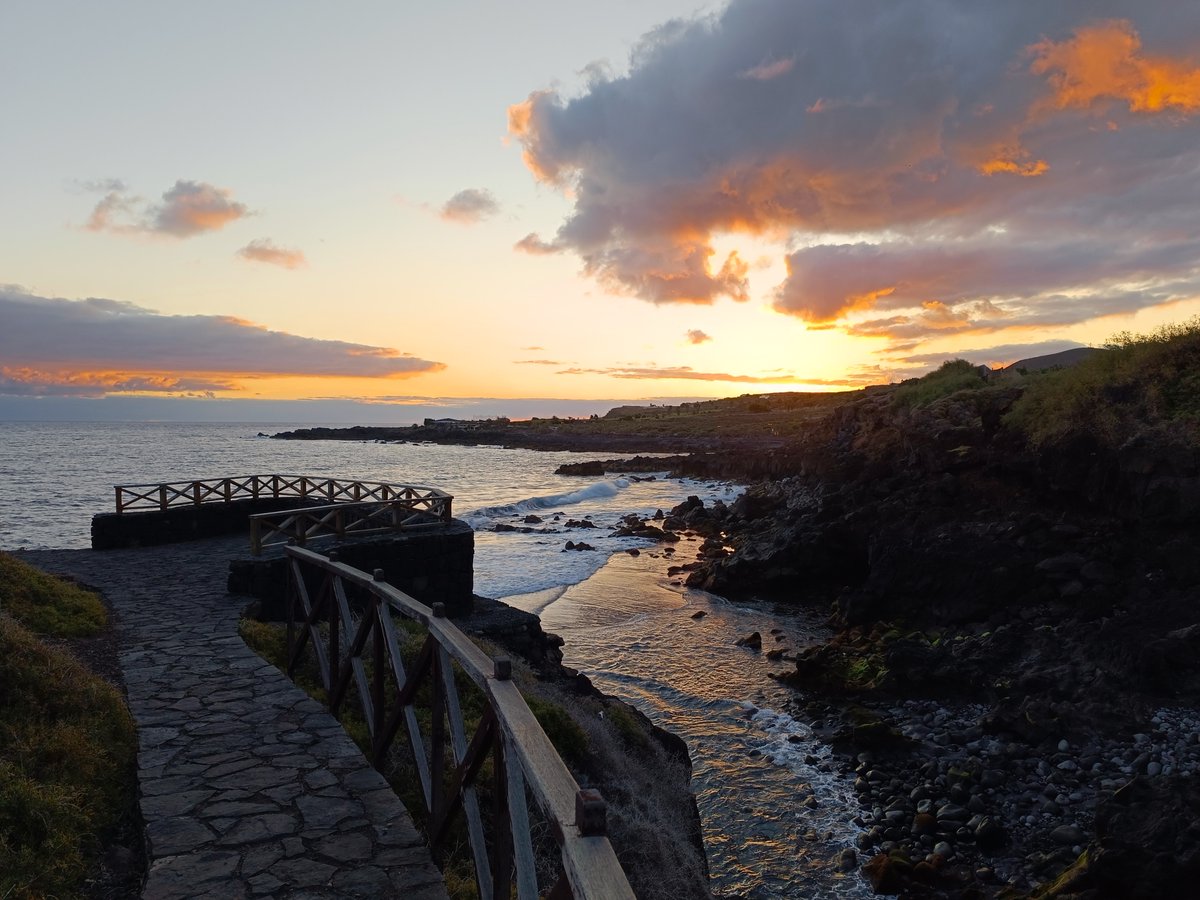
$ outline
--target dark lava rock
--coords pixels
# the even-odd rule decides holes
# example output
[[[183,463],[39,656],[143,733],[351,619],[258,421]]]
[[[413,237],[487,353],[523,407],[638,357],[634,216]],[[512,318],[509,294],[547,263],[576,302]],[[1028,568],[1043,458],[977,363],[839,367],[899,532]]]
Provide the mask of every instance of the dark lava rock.
[[[736,646],[740,646],[755,650],[761,650],[762,644],[762,638],[759,632],[755,631],[749,635],[736,641]]]
[[[864,865],[862,870],[871,884],[872,890],[877,894],[898,894],[903,890],[912,875],[913,869],[912,864],[906,859],[900,856],[890,856],[880,852]]]
[[[605,473],[605,467],[603,463],[598,461],[591,461],[587,462],[562,464],[555,470],[555,474],[575,476],[603,476]]]
[[[1093,846],[1059,880],[1062,889],[1055,896],[1094,890],[1094,896],[1106,900],[1154,900],[1158,898],[1195,897],[1200,883],[1200,778],[1170,776],[1151,780],[1136,778],[1101,805],[1096,814],[1097,846]]]

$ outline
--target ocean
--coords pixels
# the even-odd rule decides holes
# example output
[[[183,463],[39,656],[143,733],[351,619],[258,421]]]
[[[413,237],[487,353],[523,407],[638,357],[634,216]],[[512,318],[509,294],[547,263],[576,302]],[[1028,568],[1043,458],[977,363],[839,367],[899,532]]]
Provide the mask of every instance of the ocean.
[[[0,549],[88,547],[91,515],[114,510],[113,486],[273,473],[349,478],[431,486],[453,494],[455,514],[476,528],[475,590],[541,615],[545,629],[565,637],[565,662],[587,674],[599,688],[636,705],[657,723],[687,740],[694,764],[693,787],[702,816],[714,890],[720,896],[773,900],[869,896],[860,877],[836,872],[835,860],[857,833],[848,820],[858,811],[851,784],[832,766],[830,752],[793,713],[796,697],[768,677],[789,667],[735,645],[737,638],[758,630],[770,645],[796,650],[816,640],[823,627],[819,620],[789,608],[731,603],[721,597],[686,588],[666,573],[669,564],[689,561],[699,544],[685,537],[673,559],[642,539],[609,537],[610,528],[625,514],[667,511],[690,495],[730,502],[742,491],[737,484],[655,476],[584,478],[554,475],[558,465],[606,455],[479,447],[339,441],[279,441],[262,435],[305,425],[138,423],[21,423],[0,423]],[[547,520],[588,517],[600,527],[556,534],[495,532],[495,524],[519,524],[531,513]],[[564,552],[565,540],[587,541],[596,551]],[[815,811],[799,805],[809,794],[818,798]],[[620,551],[640,547],[638,557]]]

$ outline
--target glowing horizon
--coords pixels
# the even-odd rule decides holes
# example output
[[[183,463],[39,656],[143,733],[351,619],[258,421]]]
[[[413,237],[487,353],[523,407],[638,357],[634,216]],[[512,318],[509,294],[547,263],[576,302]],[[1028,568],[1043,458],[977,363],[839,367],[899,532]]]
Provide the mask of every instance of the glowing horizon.
[[[1100,344],[1118,330],[1142,331],[1200,312],[1200,183],[1200,8],[1114,0],[1100,17],[1086,0],[1036,7],[964,4],[952,34],[938,27],[934,0],[916,0],[884,23],[867,0],[733,0],[699,9],[695,1],[620,2],[603,11],[532,2],[521,21],[479,2],[464,33],[461,10],[404,10],[374,3],[352,19],[313,2],[255,4],[231,31],[225,5],[189,14],[137,0],[114,12],[54,2],[0,12],[16,73],[40,72],[0,101],[8,120],[24,124],[6,143],[0,248],[0,404],[6,398],[200,398],[408,403],[411,398],[619,400],[848,389],[914,376],[955,354],[996,366],[1052,348]]]

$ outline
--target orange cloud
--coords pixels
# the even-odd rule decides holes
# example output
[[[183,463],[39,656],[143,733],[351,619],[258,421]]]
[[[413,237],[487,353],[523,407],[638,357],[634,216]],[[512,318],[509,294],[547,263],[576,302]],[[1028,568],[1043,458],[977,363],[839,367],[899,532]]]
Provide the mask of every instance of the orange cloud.
[[[254,214],[243,204],[233,200],[231,191],[205,183],[180,179],[164,193],[160,204],[150,205],[140,198],[130,196],[124,184],[117,180],[84,184],[85,189],[105,191],[105,196],[97,203],[84,226],[89,231],[131,234],[148,233],[184,238],[221,229],[233,222]]]
[[[1035,177],[1045,174],[1049,169],[1048,163],[1043,160],[1021,160],[1012,158],[998,157],[980,164],[978,168],[982,174],[989,175],[1004,173],[1017,175],[1023,177]]]
[[[541,135],[538,125],[538,109],[543,102],[552,102],[556,95],[551,91],[533,91],[526,100],[508,106],[508,130],[510,135],[518,139],[524,146],[522,157],[525,164],[537,180],[556,185],[560,184],[561,168],[550,162],[552,155],[548,152],[544,153],[539,150]]]
[[[1193,62],[1164,56],[1143,55],[1140,37],[1129,20],[1111,20],[1076,30],[1072,38],[1057,43],[1045,40],[1031,46],[1030,51],[1034,58],[1030,68],[1033,73],[1046,76],[1054,90],[1050,103],[1058,108],[1089,108],[1101,103],[1115,101],[1127,103],[1131,111],[1143,113],[1170,112],[1189,114],[1200,110],[1200,67]]]
[[[279,246],[267,238],[253,240],[237,251],[238,256],[249,261],[260,262],[295,270],[307,264],[306,256],[302,251]]]

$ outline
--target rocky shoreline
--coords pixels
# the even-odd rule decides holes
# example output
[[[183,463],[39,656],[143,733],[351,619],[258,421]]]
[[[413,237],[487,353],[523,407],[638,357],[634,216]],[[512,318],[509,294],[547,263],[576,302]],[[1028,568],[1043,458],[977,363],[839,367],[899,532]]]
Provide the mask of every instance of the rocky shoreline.
[[[949,897],[1190,897],[1200,873],[1200,564],[1192,550],[1198,537],[1200,468],[1195,450],[1137,442],[1114,456],[1094,447],[1066,445],[1033,453],[991,423],[1011,405],[1017,392],[996,392],[997,416],[979,415],[978,400],[943,401],[921,411],[898,410],[874,397],[843,409],[805,446],[786,456],[794,475],[754,485],[730,507],[707,508],[694,497],[656,522],[625,522],[624,533],[694,532],[706,537],[697,558],[671,570],[689,584],[738,600],[772,601],[827,609],[837,630],[829,641],[795,655],[796,670],[783,678],[796,690],[796,712],[819,727],[838,751],[862,803],[857,853],[843,855],[844,867],[859,866],[878,893]],[[642,462],[611,460],[597,464],[606,472],[635,471]]]

